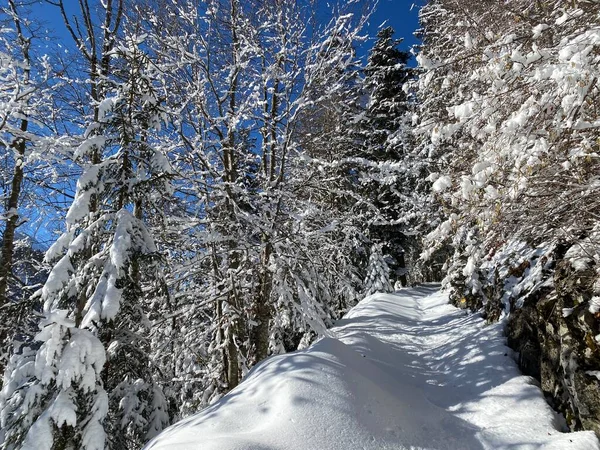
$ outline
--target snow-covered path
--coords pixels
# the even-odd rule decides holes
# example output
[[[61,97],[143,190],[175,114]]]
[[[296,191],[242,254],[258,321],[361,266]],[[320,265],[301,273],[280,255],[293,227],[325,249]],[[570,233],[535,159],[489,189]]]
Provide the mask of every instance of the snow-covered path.
[[[530,378],[520,375],[509,350],[503,343],[498,325],[486,326],[478,315],[470,315],[447,304],[447,298],[435,285],[402,290],[399,294],[377,294],[364,300],[331,330],[331,336],[321,340],[306,350],[270,358],[254,368],[241,385],[211,407],[169,428],[147,446],[146,450],[254,450],[451,449],[456,450],[495,449],[600,450],[600,445],[593,432],[561,433],[561,421],[544,401],[542,393]]]

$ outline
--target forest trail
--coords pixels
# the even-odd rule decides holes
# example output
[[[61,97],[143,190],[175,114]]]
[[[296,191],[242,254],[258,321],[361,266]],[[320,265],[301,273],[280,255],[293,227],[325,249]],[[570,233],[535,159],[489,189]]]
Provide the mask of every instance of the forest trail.
[[[215,404],[196,415],[174,425],[145,447],[149,450],[272,450],[432,449],[472,450],[495,449],[598,450],[600,445],[593,432],[563,433],[565,422],[551,410],[535,382],[519,373],[510,350],[504,344],[500,324],[486,325],[480,316],[454,308],[436,284],[401,290],[395,294],[376,294],[365,299],[354,308],[323,338],[306,350],[270,358],[254,368],[239,386]]]

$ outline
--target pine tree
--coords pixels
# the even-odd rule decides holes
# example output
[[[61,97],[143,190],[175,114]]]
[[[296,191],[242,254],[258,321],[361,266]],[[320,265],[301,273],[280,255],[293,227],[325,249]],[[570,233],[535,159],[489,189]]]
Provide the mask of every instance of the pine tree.
[[[364,283],[365,287],[365,295],[371,295],[378,292],[388,293],[394,291],[389,276],[389,268],[382,252],[382,244],[373,244],[369,258],[369,261],[367,269],[367,275]]]
[[[78,182],[74,201],[66,216],[66,231],[48,251],[46,257],[54,265],[44,286],[37,294],[44,305],[44,316],[36,340],[42,343],[34,355],[28,351],[17,357],[7,375],[3,399],[2,419],[8,448],[75,448],[90,449],[121,448],[141,444],[161,430],[168,422],[165,400],[153,372],[148,344],[148,304],[146,298],[159,274],[157,267],[160,257],[147,225],[147,214],[154,214],[161,205],[157,200],[170,192],[169,183],[170,167],[164,154],[152,145],[152,133],[159,130],[164,117],[157,94],[147,70],[148,57],[138,48],[142,41],[132,35],[115,52],[121,57],[120,79],[107,80],[106,95],[75,156],[89,162]]]
[[[413,261],[419,245],[413,237],[415,224],[414,216],[421,203],[417,189],[418,180],[423,174],[413,153],[413,142],[410,126],[411,104],[407,87],[413,76],[412,70],[406,66],[410,58],[410,54],[397,48],[403,40],[393,39],[394,29],[386,26],[377,33],[377,41],[369,53],[368,62],[364,70],[364,91],[368,97],[366,108],[358,123],[358,139],[361,144],[363,156],[376,163],[379,169],[377,175],[371,175],[371,180],[364,181],[364,187],[378,213],[370,228],[371,238],[383,242],[392,260],[395,278],[406,284],[405,254],[410,251]]]

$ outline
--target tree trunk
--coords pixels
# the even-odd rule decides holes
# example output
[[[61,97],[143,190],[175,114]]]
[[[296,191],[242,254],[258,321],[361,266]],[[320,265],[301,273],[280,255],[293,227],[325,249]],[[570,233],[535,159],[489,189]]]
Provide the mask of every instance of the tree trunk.
[[[227,373],[228,389],[230,390],[236,387],[239,383],[239,373],[238,350],[235,341],[235,336],[233,332],[233,327],[231,327],[228,334],[226,335],[227,343],[226,352],[227,350]]]
[[[11,187],[11,192],[6,209],[7,221],[2,240],[2,251],[0,261],[0,308],[8,303],[7,293],[8,281],[12,273],[13,260],[14,256],[14,243],[15,231],[19,224],[19,218],[17,210],[23,179],[23,171],[22,166],[18,161],[15,165]],[[15,150],[19,158],[23,157],[25,150],[25,141],[21,139],[17,139],[14,143]],[[21,124],[21,130],[26,132],[27,126],[27,121],[23,120]],[[3,332],[2,338],[5,337]]]
[[[407,274],[405,259],[405,252],[402,250],[398,257],[399,266],[401,273],[399,279],[403,287],[406,287],[408,283],[407,284],[407,279],[406,272]]]
[[[268,357],[270,328],[270,323],[272,312],[270,302],[270,298],[272,287],[272,277],[268,269],[268,265],[272,250],[271,244],[267,243],[263,252],[259,278],[259,289],[254,307],[255,318],[258,323],[253,330],[252,338],[254,349],[254,362],[258,362]]]
[[[239,19],[238,0],[230,0],[232,55],[231,53],[233,71],[230,84],[229,101],[229,122],[227,126],[227,134],[223,144],[224,177],[225,189],[227,193],[226,208],[230,223],[235,224],[237,220],[234,202],[234,193],[230,186],[236,182],[238,177],[235,153],[236,141],[236,128],[233,121],[238,107],[237,102],[237,94],[239,78],[239,70],[237,66],[239,58],[240,44],[237,29],[237,23]],[[228,330],[225,334],[226,344],[226,366],[228,385],[228,389],[232,389],[238,385],[240,381],[239,352],[238,344],[243,330],[241,301],[238,297],[235,281],[233,275],[240,266],[240,257],[236,242],[229,242],[229,254],[230,258],[228,262],[229,291],[226,300],[230,314]]]
[[[4,306],[8,303],[7,293],[9,280],[10,276],[11,278],[14,259],[14,243],[16,230],[19,225],[19,218],[17,210],[18,206],[24,177],[23,168],[23,159],[26,148],[26,141],[23,137],[18,137],[13,140],[12,145],[16,152],[16,158],[11,187],[11,191],[6,208],[7,221],[2,240],[2,245],[0,263],[0,308]],[[21,26],[21,22],[14,1],[10,0],[9,5],[13,15],[13,20],[17,33],[17,37],[24,63],[28,68],[30,64],[29,42],[24,35]],[[27,131],[29,123],[28,119],[22,119],[20,125],[20,131],[24,133]],[[24,69],[24,85],[28,86],[30,75],[30,68]],[[3,343],[7,336],[7,331],[4,326],[0,331],[0,344]]]

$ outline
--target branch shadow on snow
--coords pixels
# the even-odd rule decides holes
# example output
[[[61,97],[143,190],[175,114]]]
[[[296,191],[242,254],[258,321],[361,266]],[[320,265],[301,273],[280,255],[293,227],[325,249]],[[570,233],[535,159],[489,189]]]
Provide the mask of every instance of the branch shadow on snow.
[[[540,395],[532,380],[525,383],[512,358],[512,353],[498,337],[498,324],[486,326],[479,315],[466,313],[445,304],[441,296],[435,294],[439,287],[430,285],[403,291],[400,295],[376,295],[367,299],[337,324],[332,331],[337,338],[323,338],[307,350],[271,357],[253,368],[241,385],[207,409],[173,426],[162,434],[166,438],[184,433],[197,439],[197,449],[254,449],[258,450],[360,448],[377,450],[407,448],[479,450],[485,448],[481,441],[494,442],[494,435],[460,418],[482,413],[482,406],[500,402],[506,406],[505,410],[494,414],[506,414],[506,423],[518,423],[522,418],[510,416],[510,405],[537,399]],[[509,445],[502,443],[502,448],[541,448],[545,443],[532,439]],[[148,450],[170,447],[155,447],[150,443]],[[335,434],[335,444],[329,439]]]
[[[190,429],[196,429],[199,442],[209,441],[210,445],[197,448],[246,449],[341,449],[360,448],[376,450],[407,448],[426,448],[479,450],[483,448],[474,435],[478,429],[431,403],[418,391],[402,384],[351,347],[336,339],[324,338],[307,350],[270,358],[254,368],[241,385],[215,404],[196,415],[173,426],[162,435],[164,439]],[[227,436],[244,437],[246,446],[229,444],[216,447],[214,440]],[[253,444],[255,437],[268,447],[260,447]],[[203,436],[205,429],[210,431],[210,437]],[[147,449],[159,448],[151,445]],[[335,445],[331,439],[335,435]]]
[[[426,287],[418,290],[414,289],[419,295],[408,295],[403,292],[401,297],[388,296],[389,300],[377,299],[377,315],[372,315],[368,307],[361,309],[362,314],[338,322],[336,327],[340,339],[370,359],[382,369],[405,382],[429,392],[430,400],[441,407],[451,407],[458,401],[476,397],[520,375],[512,359],[512,352],[497,337],[499,324],[484,326],[479,314],[471,314],[448,307],[447,313],[426,323],[400,315],[396,312],[403,307],[396,302],[412,298],[416,300],[430,293],[431,288]],[[414,311],[408,304],[406,310]]]
[[[502,324],[487,325],[479,314],[468,313],[441,302],[436,303],[422,297],[432,294],[429,286],[409,293],[402,291],[401,295],[383,295],[376,299],[376,308],[367,303],[356,309],[350,318],[339,321],[336,328],[339,338],[363,354],[375,364],[398,380],[424,392],[430,402],[464,418],[481,413],[485,405],[498,404],[505,405],[501,412],[496,412],[495,420],[507,423],[520,423],[524,419],[512,413],[515,405],[526,402],[532,402],[543,409],[549,410],[548,406],[544,404],[536,381],[521,374],[514,361],[514,352],[505,345],[505,340],[498,338]],[[546,443],[533,438],[515,445],[514,448],[542,448]],[[555,428],[552,432],[557,434],[564,426],[563,419],[556,417],[553,424]],[[422,317],[414,317],[415,308],[420,311]],[[436,308],[440,308],[439,314],[430,314]]]

